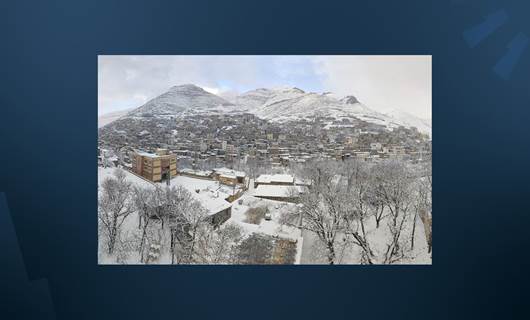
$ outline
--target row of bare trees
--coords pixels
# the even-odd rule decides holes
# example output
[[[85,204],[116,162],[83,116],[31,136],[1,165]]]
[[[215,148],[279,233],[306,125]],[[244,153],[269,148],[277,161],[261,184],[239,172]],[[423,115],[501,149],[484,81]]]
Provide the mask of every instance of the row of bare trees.
[[[337,251],[345,246],[359,251],[359,262],[365,264],[389,264],[401,262],[414,247],[414,240],[418,215],[431,215],[431,193],[432,173],[428,165],[418,165],[413,168],[407,163],[397,160],[382,161],[374,164],[357,160],[348,160],[343,162],[316,162],[299,170],[297,174],[311,181],[312,185],[307,192],[301,195],[297,212],[288,213],[283,218],[283,223],[298,226],[315,234],[325,249],[328,264],[334,264],[339,262]],[[371,229],[387,228],[378,233],[385,236],[372,237],[368,228],[368,223]],[[433,245],[428,234],[429,250]]]
[[[242,233],[239,227],[229,224],[220,228],[212,224],[205,209],[193,196],[190,192],[182,187],[166,187],[158,186],[142,187],[134,186],[127,180],[124,172],[120,169],[116,169],[113,176],[107,178],[102,182],[99,194],[98,211],[100,238],[100,243],[108,256],[115,256],[118,262],[130,262],[129,257],[133,254],[138,257],[136,263],[150,263],[159,259],[162,254],[169,253],[171,264],[189,264],[230,263],[235,255],[234,251],[242,237]]]

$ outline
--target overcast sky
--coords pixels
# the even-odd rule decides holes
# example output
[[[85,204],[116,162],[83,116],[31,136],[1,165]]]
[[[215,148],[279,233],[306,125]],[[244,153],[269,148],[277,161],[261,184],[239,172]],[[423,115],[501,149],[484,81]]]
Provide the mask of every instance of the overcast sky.
[[[107,113],[140,106],[152,98],[167,91],[171,86],[190,83],[195,84],[213,93],[229,96],[262,87],[295,86],[305,91],[320,92],[330,91],[341,97],[345,95],[354,95],[364,104],[376,111],[401,110],[423,118],[431,118],[431,56],[98,56],[98,114],[102,115]]]

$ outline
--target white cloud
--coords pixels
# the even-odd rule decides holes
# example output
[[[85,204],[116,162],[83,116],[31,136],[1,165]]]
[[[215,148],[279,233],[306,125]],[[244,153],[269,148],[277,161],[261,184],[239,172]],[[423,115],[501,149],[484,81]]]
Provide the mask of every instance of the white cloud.
[[[259,79],[255,74],[259,65],[254,62],[255,57],[195,56],[99,56],[98,61],[98,114],[103,114],[140,105],[149,99],[153,98],[166,91],[172,86],[182,84],[191,83],[214,90],[227,91],[222,81],[226,81],[236,84],[247,84],[251,86]]]
[[[219,88],[203,87],[204,90],[213,94],[218,95],[220,93],[220,89]]]
[[[423,118],[431,118],[432,100],[432,85],[431,56],[322,56],[315,58],[315,65],[318,74],[323,77],[322,81],[326,89],[342,96],[352,94],[369,107],[379,111],[395,109],[407,112]]]

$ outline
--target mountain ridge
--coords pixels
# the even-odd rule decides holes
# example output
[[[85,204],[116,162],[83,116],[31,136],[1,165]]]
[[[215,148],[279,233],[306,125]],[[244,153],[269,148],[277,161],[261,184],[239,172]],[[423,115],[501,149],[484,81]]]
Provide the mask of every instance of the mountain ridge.
[[[212,108],[220,105],[229,106],[233,104],[230,102],[193,84],[186,84],[182,85],[174,86],[164,93],[150,100],[143,105],[129,112],[127,115],[132,116],[137,116],[143,114],[149,114],[153,115],[162,114],[173,114],[181,112],[191,108]]]
[[[267,120],[275,122],[286,122],[303,118],[328,117],[337,119],[348,118],[356,118],[368,122],[385,126],[391,130],[399,126],[409,127],[415,127],[421,132],[431,135],[432,127],[428,121],[401,111],[394,110],[387,113],[382,113],[371,109],[362,103],[354,95],[348,95],[339,99],[328,92],[321,94],[313,92],[307,92],[296,87],[264,88],[259,88],[242,93],[230,101],[207,91],[200,87],[193,84],[184,84],[171,87],[165,92],[122,116],[139,117],[145,117],[175,115],[183,114],[187,112],[247,112]]]

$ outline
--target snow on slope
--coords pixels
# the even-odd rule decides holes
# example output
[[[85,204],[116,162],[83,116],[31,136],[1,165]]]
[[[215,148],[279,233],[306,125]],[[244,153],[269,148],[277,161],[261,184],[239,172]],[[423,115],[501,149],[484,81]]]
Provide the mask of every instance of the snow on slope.
[[[381,124],[385,123],[386,117],[370,109],[357,101],[356,97],[348,96],[341,100],[337,99],[328,93],[321,94],[313,93],[307,93],[297,88],[283,88],[281,89],[259,89],[245,93],[238,97],[237,103],[243,105],[258,116],[273,121],[283,121],[306,117],[324,116],[337,118],[344,117],[356,117],[366,121]]]
[[[214,108],[220,106],[233,106],[233,104],[222,98],[206,91],[199,87],[192,84],[173,86],[170,90],[159,96],[149,101],[145,104],[129,113],[130,116],[139,116],[143,114],[162,115],[173,115],[189,109],[205,109]]]
[[[246,108],[251,112],[262,118],[279,122],[309,117],[321,116],[328,117],[332,117],[338,119],[344,117],[354,117],[364,121],[385,126],[391,129],[395,128],[401,125],[407,127],[416,126],[420,132],[431,134],[430,122],[420,119],[409,114],[395,112],[395,113],[384,114],[373,110],[358,101],[356,97],[350,95],[340,99],[335,98],[334,95],[328,92],[321,94],[306,92],[297,88],[289,88],[267,89],[262,88],[247,92],[237,97],[235,103]]]
[[[387,114],[374,111],[360,102],[353,96],[347,96],[341,99],[336,98],[332,93],[327,92],[322,94],[307,92],[295,87],[268,88],[261,88],[250,91],[233,98],[232,102],[206,91],[199,87],[191,84],[172,87],[169,91],[149,101],[141,107],[129,112],[128,116],[140,116],[148,114],[154,116],[176,115],[185,116],[189,114],[211,113],[246,112],[252,113],[261,118],[277,122],[282,122],[304,118],[329,117],[337,119],[354,117],[364,121],[385,126],[391,130],[401,125],[406,127],[415,126],[421,132],[431,134],[431,127],[429,122],[408,114],[395,112]]]
[[[416,127],[420,132],[429,134],[430,137],[432,134],[432,125],[430,120],[423,119],[402,111],[397,110],[393,110],[385,113],[385,115],[392,119],[395,122],[407,127]]]
[[[236,97],[234,102],[238,105],[251,109],[255,109],[265,104],[275,93],[275,92],[269,89],[259,88],[260,89],[253,90],[245,93]]]
[[[99,117],[98,118],[98,128],[102,127],[124,116],[133,109],[129,108],[130,109],[122,110],[105,114]]]

